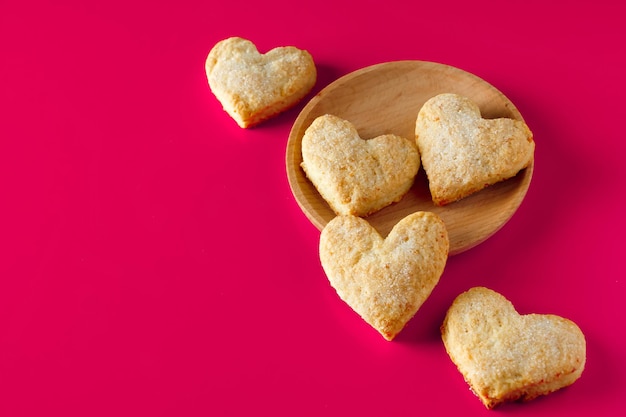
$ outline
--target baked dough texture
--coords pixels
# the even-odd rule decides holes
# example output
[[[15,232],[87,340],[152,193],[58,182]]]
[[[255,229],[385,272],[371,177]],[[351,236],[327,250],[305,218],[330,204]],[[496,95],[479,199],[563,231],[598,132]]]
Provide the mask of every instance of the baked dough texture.
[[[237,37],[232,37],[219,42],[211,49],[205,63],[205,68],[210,88],[225,110],[242,128],[248,128],[258,124],[294,106],[308,94],[315,84],[317,76],[316,68],[312,57],[308,52],[292,46],[278,47],[264,54],[260,53],[251,41]]]
[[[467,97],[448,93],[438,95],[428,100],[419,111],[416,122],[415,135],[421,158],[421,162],[427,175],[432,199],[435,204],[441,206],[466,197],[488,186],[515,176],[518,172],[532,163],[535,145],[531,131],[523,121],[506,118],[490,119],[482,119],[479,107]]]
[[[442,338],[447,352],[473,391],[488,409],[507,401],[534,399],[538,396],[548,394],[573,383],[581,376],[586,363],[586,344],[584,335],[577,325],[570,320],[554,315],[527,314],[521,315],[517,313],[510,301],[500,294],[484,287],[475,287],[459,295],[454,301],[448,311],[441,328]]]
[[[336,290],[339,297],[387,340],[391,342],[427,299],[438,282],[446,264],[449,247],[448,235],[444,223],[436,214],[429,212],[416,212],[399,221],[385,239],[365,219],[349,215],[337,216],[326,225],[321,234],[319,249],[321,263],[332,287]]]
[[[362,139],[354,125],[348,121],[333,115],[326,114],[316,118],[306,130],[302,139],[302,168],[320,194],[336,214],[366,216],[400,200],[409,190],[413,184],[420,165],[419,153],[414,141],[392,134],[383,135],[367,140]]]

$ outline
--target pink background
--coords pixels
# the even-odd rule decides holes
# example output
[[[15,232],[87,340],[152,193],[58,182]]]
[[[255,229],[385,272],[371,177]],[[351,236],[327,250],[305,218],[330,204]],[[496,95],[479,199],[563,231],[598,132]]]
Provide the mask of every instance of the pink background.
[[[625,8],[620,1],[436,2],[359,1],[277,2],[152,1],[0,0],[0,405],[2,416],[383,416],[438,415],[626,416],[625,390],[626,294],[623,235],[626,231],[624,153]],[[317,251],[319,233],[300,211],[289,189],[284,164],[286,142],[292,123],[306,102],[253,130],[242,130],[226,115],[208,87],[203,66],[207,53],[217,41],[234,35],[251,39],[264,52],[276,46],[293,45],[311,52],[318,66],[319,79],[312,95],[337,78],[359,68],[386,61],[411,59],[441,62],[473,73],[497,87],[515,103],[534,133],[537,146],[535,172],[527,198],[510,222],[496,235],[475,249],[450,259],[440,282],[420,311],[394,342],[386,342],[336,297],[320,266]],[[472,394],[445,352],[437,329],[456,295],[475,285],[485,285],[507,296],[522,313],[554,313],[575,321],[587,336],[588,362],[582,378],[569,388],[526,404],[511,404],[488,412]]]

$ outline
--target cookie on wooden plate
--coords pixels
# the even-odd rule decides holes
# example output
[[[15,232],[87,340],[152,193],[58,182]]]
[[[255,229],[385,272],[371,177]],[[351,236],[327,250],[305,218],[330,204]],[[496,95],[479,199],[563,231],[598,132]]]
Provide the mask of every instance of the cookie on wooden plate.
[[[479,107],[468,98],[455,94],[440,94],[428,100],[418,113],[415,130],[416,142],[420,152],[422,165],[427,175],[432,199],[435,204],[440,206],[451,203],[468,196],[488,186],[515,176],[518,172],[532,163],[535,146],[532,133],[523,121],[506,118],[490,119],[482,119]]]
[[[366,216],[400,200],[409,190],[413,184],[420,165],[419,154],[414,141],[392,134],[388,134],[365,140],[360,137],[358,131],[352,123],[337,116],[326,114],[316,118],[306,130],[302,139],[302,167],[308,178],[336,214]]]
[[[211,50],[205,62],[205,68],[210,88],[225,110],[242,128],[248,128],[258,124],[292,107],[306,96],[315,85],[317,73],[313,59],[308,52],[292,46],[277,47],[264,54],[260,53],[251,41],[237,37],[231,37],[217,43]]]
[[[446,264],[449,247],[448,235],[444,224],[436,214],[429,212],[416,212],[399,221],[385,239],[364,219],[356,216],[346,215],[337,216],[326,225],[321,234],[319,248],[321,263],[330,283],[341,299],[387,340],[392,340],[415,314],[429,296],[438,282]]]
[[[586,343],[584,335],[575,323],[559,316],[535,314],[520,315],[506,298],[495,291],[482,287],[475,287],[459,295],[453,302],[447,313],[441,328],[442,338],[447,352],[473,391],[488,409],[506,401],[529,400],[545,395],[572,384],[581,376],[586,362]]]

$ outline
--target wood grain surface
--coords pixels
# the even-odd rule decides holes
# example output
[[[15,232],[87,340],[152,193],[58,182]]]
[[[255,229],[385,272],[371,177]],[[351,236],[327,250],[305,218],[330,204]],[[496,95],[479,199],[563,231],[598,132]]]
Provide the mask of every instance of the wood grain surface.
[[[304,132],[316,117],[325,114],[332,114],[350,121],[354,124],[363,140],[390,133],[413,139],[417,114],[426,100],[440,93],[457,93],[468,97],[478,104],[484,118],[506,117],[523,120],[522,116],[510,100],[493,86],[472,74],[454,67],[426,61],[398,61],[379,64],[361,69],[340,78],[323,89],[304,107],[294,123],[289,136],[286,153],[286,167],[289,183],[294,196],[307,218],[320,230],[336,215],[306,177],[300,166],[302,161],[301,142]],[[483,242],[499,230],[513,215],[523,200],[531,181],[533,164],[511,179],[491,186],[469,197],[442,207],[435,206],[432,202],[425,173],[421,167],[414,185],[402,200],[365,218],[385,237],[400,219],[416,211],[429,211],[437,213],[445,223],[450,236],[450,255],[458,254]]]

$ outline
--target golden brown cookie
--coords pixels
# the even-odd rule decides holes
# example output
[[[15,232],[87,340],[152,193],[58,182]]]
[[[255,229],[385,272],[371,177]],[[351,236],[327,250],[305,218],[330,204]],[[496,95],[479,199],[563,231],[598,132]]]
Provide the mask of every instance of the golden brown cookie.
[[[420,165],[418,149],[413,141],[393,134],[382,135],[372,139],[365,140],[360,137],[357,130],[352,123],[333,115],[324,115],[316,118],[306,130],[302,140],[302,167],[310,181],[314,184],[320,194],[337,214],[349,214],[359,216],[366,216],[400,200],[412,186]]]
[[[437,205],[444,205],[468,196],[488,186],[512,177],[532,162],[535,146],[532,133],[524,122],[507,118],[489,119],[482,118],[478,106],[466,97],[454,94],[440,94],[428,100],[419,111],[416,122],[416,142],[419,149],[422,164],[427,175],[433,202]]]
[[[265,54],[259,53],[256,47],[251,41],[237,37],[232,37],[219,42],[211,49],[205,64],[205,68],[210,88],[225,110],[242,128],[251,127],[288,109],[305,97],[316,83],[317,72],[313,59],[308,52],[291,46],[274,48]]]
[[[392,340],[415,314],[429,296],[442,275],[447,259],[449,244],[447,232],[444,224],[436,214],[428,212],[416,212],[402,219],[384,240],[364,218],[348,215],[338,216],[329,222],[321,233],[319,249],[321,263],[330,283],[340,297],[344,301],[387,340]]]
[[[586,342],[583,334],[575,323],[559,316],[534,314],[522,315],[518,314],[511,303],[500,294],[484,287],[475,287],[457,297],[449,309],[441,328],[443,342],[450,357],[474,392],[488,409],[506,401],[530,400],[538,396],[547,394],[574,383],[581,375],[586,363]]]

